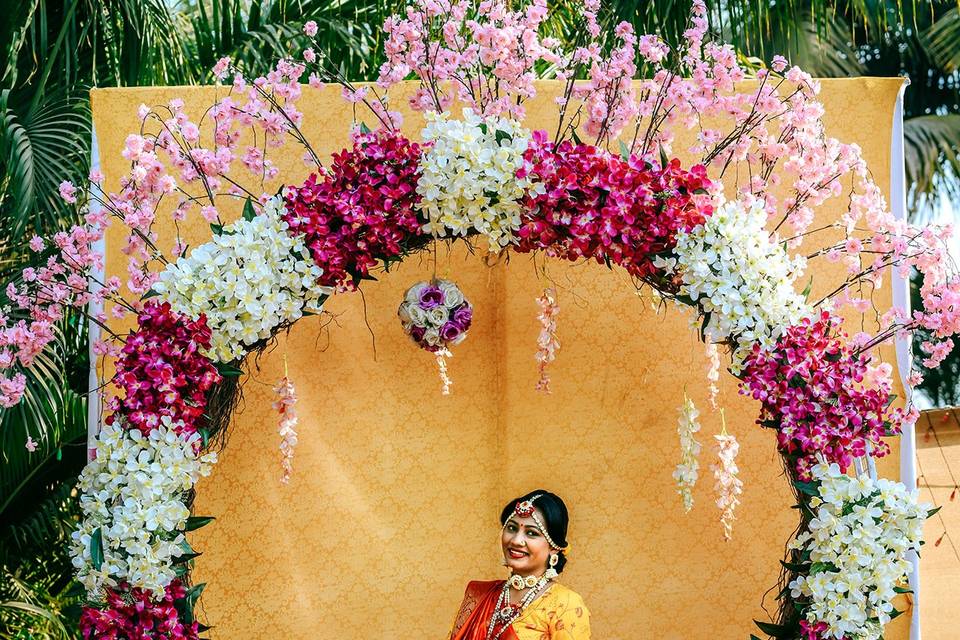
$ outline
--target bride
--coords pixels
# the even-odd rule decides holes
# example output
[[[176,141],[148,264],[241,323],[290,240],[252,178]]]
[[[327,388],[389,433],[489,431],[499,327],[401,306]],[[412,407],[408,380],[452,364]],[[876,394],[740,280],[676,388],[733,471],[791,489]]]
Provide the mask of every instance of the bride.
[[[567,542],[568,512],[562,500],[553,493],[537,490],[510,502],[503,510],[500,519],[502,525],[500,542],[505,564],[511,571],[510,579],[503,581],[474,581],[469,584],[448,640],[590,640],[589,613],[580,595],[555,581],[566,565],[569,546]]]

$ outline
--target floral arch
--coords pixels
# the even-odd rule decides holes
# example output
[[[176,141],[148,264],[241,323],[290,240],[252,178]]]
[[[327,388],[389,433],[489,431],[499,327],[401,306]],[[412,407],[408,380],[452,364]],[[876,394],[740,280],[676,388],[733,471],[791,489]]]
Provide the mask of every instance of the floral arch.
[[[877,347],[922,325],[941,340],[925,346],[931,367],[944,357],[958,328],[956,274],[946,266],[943,230],[916,228],[891,216],[858,148],[825,136],[816,80],[776,57],[767,68],[747,68],[729,47],[708,40],[702,3],[697,3],[682,47],[673,51],[655,35],[636,36],[625,24],[602,38],[593,2],[584,7],[584,38],[597,44],[569,50],[538,34],[547,6],[538,0],[518,13],[492,2],[473,12],[468,5],[424,2],[386,23],[388,59],[377,85],[352,86],[310,48],[301,62],[281,61],[269,75],[250,82],[225,59],[213,70],[218,79],[233,73],[223,97],[194,122],[181,100],[141,111],[142,130],[126,139],[131,171],[114,193],[94,174],[86,225],[30,245],[51,255],[47,268],[27,274],[11,298],[33,314],[13,343],[17,366],[27,366],[63,305],[110,305],[92,316],[107,332],[96,352],[113,362],[117,390],[80,486],[85,517],[74,537],[75,565],[91,599],[81,621],[87,637],[136,637],[148,625],[168,638],[194,638],[204,631],[193,612],[204,585],[191,585],[189,575],[198,554],[185,535],[210,521],[190,512],[194,482],[209,472],[238,398],[244,359],[306,314],[321,313],[328,296],[361,288],[364,278],[444,239],[466,238],[491,252],[536,253],[572,261],[593,260],[623,269],[638,288],[692,310],[712,361],[711,382],[719,375],[721,348],[742,392],[760,402],[759,425],[774,430],[802,522],[784,561],[776,620],[758,623],[760,632],[776,638],[876,638],[892,615],[894,593],[905,591],[906,552],[918,549],[926,509],[903,484],[845,474],[866,455],[884,455],[884,437],[912,427],[916,410],[891,404],[891,368],[872,356]],[[415,343],[439,356],[463,338],[472,322],[464,294],[453,283],[428,283],[412,287],[400,319]],[[306,73],[311,84],[338,81],[358,117],[351,145],[324,164],[309,143],[297,102]],[[849,335],[836,311],[842,305],[869,312],[871,295],[891,268],[923,272],[926,312],[909,315],[900,308],[877,314],[875,332]],[[265,182],[280,179],[268,152],[286,142],[299,147],[317,175],[277,193],[253,193],[233,172],[246,171]],[[523,126],[524,104],[536,94],[535,71],[544,68],[563,86],[555,131],[530,131]],[[129,227],[127,281],[114,277],[86,289],[103,260],[93,249],[112,218]],[[199,215],[211,225],[211,240],[189,250],[178,238],[169,260],[153,229],[160,212],[178,221]],[[427,121],[419,142],[405,138],[384,91],[412,74],[421,82],[410,103]],[[685,402],[680,421],[682,459],[675,476],[686,507],[697,472],[697,410]],[[718,436],[724,529],[729,534],[739,493],[733,436]],[[801,276],[809,258],[841,263],[847,274],[816,301]],[[555,305],[544,295],[541,371],[557,353],[552,339]],[[288,379],[278,388],[278,409],[286,415],[285,454],[292,457],[292,393]],[[829,536],[866,528],[872,542],[829,549]],[[841,221],[817,225],[819,207],[835,198],[847,202]],[[683,167],[672,150],[690,130],[697,132],[688,151],[702,161]],[[4,403],[17,402],[23,377],[11,369],[2,388]],[[137,317],[132,332],[113,335],[107,313]],[[228,198],[243,205],[239,219],[227,223]],[[856,558],[869,557],[870,577],[855,571]],[[64,182],[60,194],[76,202],[77,188]]]

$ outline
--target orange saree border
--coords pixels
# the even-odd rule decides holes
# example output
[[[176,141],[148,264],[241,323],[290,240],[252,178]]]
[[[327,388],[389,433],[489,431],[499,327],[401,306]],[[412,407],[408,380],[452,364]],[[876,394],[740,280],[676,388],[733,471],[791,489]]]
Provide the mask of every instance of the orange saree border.
[[[469,583],[453,630],[449,640],[485,640],[488,626],[497,604],[504,581],[474,581]],[[500,640],[519,640],[514,630],[510,626],[500,636]]]

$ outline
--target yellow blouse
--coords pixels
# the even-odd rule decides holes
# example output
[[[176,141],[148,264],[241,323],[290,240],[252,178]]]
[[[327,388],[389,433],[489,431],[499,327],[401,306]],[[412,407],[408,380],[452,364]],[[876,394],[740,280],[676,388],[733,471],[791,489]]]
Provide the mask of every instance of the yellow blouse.
[[[558,583],[553,583],[548,590],[527,607],[511,626],[518,640],[590,640],[590,628],[589,613],[582,599],[577,593]],[[490,582],[471,582],[467,588],[463,602],[448,638],[457,637],[465,624],[472,624],[471,637],[476,638],[477,623],[482,625],[481,632],[486,629],[487,620],[469,622],[476,614],[476,608],[480,599],[497,595],[489,590],[494,587],[498,593],[500,583]]]
[[[580,595],[561,584],[554,583],[546,593],[533,602],[513,624],[512,626],[519,640],[589,640],[591,636],[589,612]]]

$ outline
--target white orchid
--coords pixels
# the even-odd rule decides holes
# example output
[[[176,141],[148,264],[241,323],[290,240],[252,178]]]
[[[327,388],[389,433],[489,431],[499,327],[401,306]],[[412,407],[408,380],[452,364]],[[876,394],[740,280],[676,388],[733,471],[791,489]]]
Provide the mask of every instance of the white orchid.
[[[307,312],[318,312],[323,298],[333,291],[316,283],[322,271],[313,261],[300,236],[288,233],[288,224],[281,219],[284,204],[278,195],[267,202],[262,213],[251,220],[241,219],[227,226],[210,241],[194,249],[190,254],[167,266],[152,288],[178,312],[194,317],[205,314],[212,333],[211,348],[205,355],[217,361],[226,362],[242,357],[250,346],[263,339],[269,338],[275,328],[283,323],[295,321]]]
[[[907,550],[919,550],[923,525],[931,506],[917,503],[918,492],[899,483],[884,479],[873,481],[867,476],[850,477],[841,472],[838,465],[821,463],[813,467],[812,476],[819,485],[818,495],[809,502],[816,512],[807,529],[791,542],[790,547],[802,551],[816,567],[815,573],[799,576],[789,584],[792,597],[810,599],[805,611],[809,622],[825,622],[829,628],[824,634],[825,638],[860,640],[876,640],[882,637],[882,626],[891,619],[896,587],[905,581],[910,565],[906,558]]]
[[[421,197],[419,208],[428,221],[423,228],[425,233],[441,237],[465,235],[473,229],[486,236],[492,251],[497,251],[515,241],[515,233],[520,227],[521,201],[528,192],[540,192],[544,187],[527,177],[517,177],[517,172],[524,164],[523,156],[529,144],[530,133],[515,121],[496,117],[484,118],[465,108],[462,120],[450,119],[449,114],[425,114],[429,122],[422,133],[423,140],[432,143],[421,159],[417,190]]]
[[[71,556],[78,578],[92,598],[97,598],[103,587],[113,587],[122,580],[160,596],[175,576],[174,561],[184,552],[182,531],[190,514],[184,502],[186,493],[191,490],[199,478],[210,474],[217,453],[198,454],[200,435],[179,436],[177,430],[180,426],[164,415],[160,425],[146,436],[137,429],[126,430],[119,423],[104,425],[95,442],[96,458],[85,467],[79,479],[80,501],[84,517],[72,535]],[[98,569],[94,563],[91,548],[95,534],[101,538],[102,564]]]
[[[687,232],[682,230],[678,234],[673,258],[659,258],[653,263],[669,275],[678,274],[683,278],[679,294],[690,297],[708,318],[704,333],[713,343],[732,338],[734,343],[732,371],[739,374],[744,359],[756,342],[766,348],[772,347],[784,330],[811,313],[811,308],[794,288],[794,282],[805,269],[805,259],[800,256],[791,258],[775,236],[765,229],[767,217],[760,200],[746,207],[741,201],[728,201],[719,206],[706,221]]]

